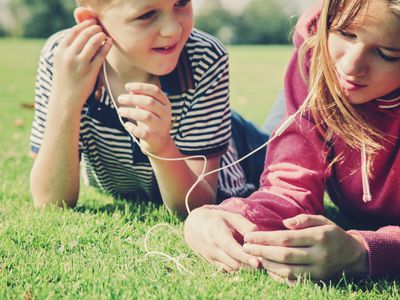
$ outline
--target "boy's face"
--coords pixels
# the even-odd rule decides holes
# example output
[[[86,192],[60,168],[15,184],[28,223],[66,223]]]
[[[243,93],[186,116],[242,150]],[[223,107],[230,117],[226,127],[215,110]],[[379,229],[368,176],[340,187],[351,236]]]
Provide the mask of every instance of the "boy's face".
[[[160,76],[172,72],[176,66],[181,52],[193,28],[193,14],[190,0],[115,0],[111,5],[103,10],[99,16],[99,20],[104,28],[114,41],[114,51],[127,63],[148,73]]]

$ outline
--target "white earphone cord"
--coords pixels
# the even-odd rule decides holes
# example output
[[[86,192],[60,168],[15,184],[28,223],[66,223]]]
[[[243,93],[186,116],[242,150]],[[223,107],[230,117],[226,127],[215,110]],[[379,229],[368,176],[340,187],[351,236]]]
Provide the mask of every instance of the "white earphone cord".
[[[292,123],[297,115],[301,110],[301,107],[296,113],[288,117],[288,119],[277,129],[272,137],[266,142],[260,146],[236,161],[230,164],[208,172],[206,174],[207,157],[203,155],[198,155],[181,158],[164,158],[153,154],[142,148],[136,137],[128,131],[129,134],[142,151],[145,154],[159,160],[168,161],[183,161],[191,159],[202,159],[204,163],[201,173],[190,189],[188,191],[185,197],[185,205],[189,216],[191,211],[189,205],[189,197],[191,193],[197,185],[200,182],[207,176],[228,168],[239,163],[252,155],[256,152],[267,146],[271,142],[282,134]],[[186,274],[191,273],[179,261],[183,256],[181,255],[175,258],[165,253],[157,251],[149,251],[147,244],[150,234],[156,227],[165,226],[172,227],[167,224],[158,224],[150,228],[145,237],[144,244],[146,255],[144,256],[155,255],[163,256],[174,262],[181,273]],[[106,65],[106,61],[102,66],[105,81],[109,96],[116,110],[118,106],[117,106],[110,87],[107,74]],[[124,122],[119,114],[117,113],[120,122],[125,129]]]

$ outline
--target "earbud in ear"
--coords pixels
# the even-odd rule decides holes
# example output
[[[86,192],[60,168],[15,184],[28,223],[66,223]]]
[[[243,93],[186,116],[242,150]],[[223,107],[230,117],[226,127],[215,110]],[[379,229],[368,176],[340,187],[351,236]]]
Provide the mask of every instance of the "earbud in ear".
[[[89,20],[94,19],[98,24],[97,18],[97,14],[93,11],[90,9],[86,7],[77,7],[74,11],[74,17],[77,24],[84,22],[85,20]]]

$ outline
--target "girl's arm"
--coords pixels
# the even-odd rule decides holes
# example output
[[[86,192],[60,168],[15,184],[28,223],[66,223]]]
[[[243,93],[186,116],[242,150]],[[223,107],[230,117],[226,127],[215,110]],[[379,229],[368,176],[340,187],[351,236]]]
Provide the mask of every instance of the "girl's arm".
[[[313,123],[299,116],[295,121],[281,136],[277,138],[268,146],[264,171],[261,177],[261,185],[259,190],[246,199],[234,198],[224,201],[219,208],[241,214],[258,226],[259,230],[278,230],[284,228],[282,220],[301,214],[322,214],[324,210],[323,201],[326,179],[329,175],[327,155],[329,150],[325,145],[323,138],[318,132]]]
[[[376,278],[385,275],[392,275],[400,273],[400,226],[387,226],[375,231],[360,231],[352,230],[347,232],[355,235],[360,236],[367,250],[369,276]]]
[[[81,111],[84,103],[92,91],[100,68],[112,44],[110,40],[102,44],[106,38],[100,26],[96,25],[94,21],[85,21],[69,30],[62,39],[56,49],[49,49],[52,45],[48,45],[43,51],[39,67],[36,91],[36,114],[32,129],[31,140],[32,148],[31,155],[36,158],[31,171],[30,182],[31,190],[35,206],[42,207],[50,204],[75,206],[79,193],[79,136]]]

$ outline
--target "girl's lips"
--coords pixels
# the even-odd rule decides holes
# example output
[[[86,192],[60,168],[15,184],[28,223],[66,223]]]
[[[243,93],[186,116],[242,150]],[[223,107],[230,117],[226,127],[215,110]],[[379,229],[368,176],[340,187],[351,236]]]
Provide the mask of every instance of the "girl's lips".
[[[171,46],[162,47],[158,48],[153,48],[154,51],[160,54],[170,54],[174,52],[177,48],[178,44],[177,43]]]
[[[343,88],[348,91],[355,91],[361,89],[365,87],[367,87],[367,85],[361,84],[356,83],[352,81],[344,79],[343,77],[340,77],[340,81],[342,88]]]

